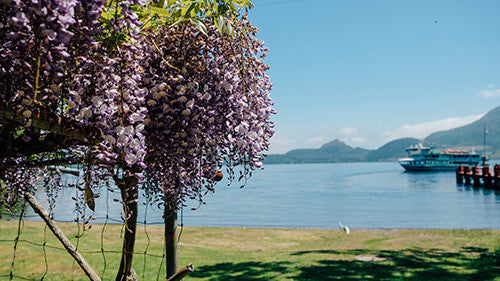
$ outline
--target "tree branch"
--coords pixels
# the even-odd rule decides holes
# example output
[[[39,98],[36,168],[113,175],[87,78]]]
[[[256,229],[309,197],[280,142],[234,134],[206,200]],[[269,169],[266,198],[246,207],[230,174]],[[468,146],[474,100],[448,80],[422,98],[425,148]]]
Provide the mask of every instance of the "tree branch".
[[[99,281],[101,280],[97,273],[94,270],[86,261],[76,248],[71,242],[65,235],[62,231],[50,217],[48,213],[43,207],[35,198],[32,194],[26,193],[24,197],[37,214],[43,219],[49,228],[58,239],[63,245],[71,256],[75,259],[90,280],[95,281]]]
[[[166,280],[169,281],[178,281],[182,279],[190,273],[193,272],[194,268],[192,264],[189,264],[180,270],[175,274],[171,277]]]
[[[92,139],[97,140],[101,138],[102,132],[95,128],[91,127],[85,126],[76,121],[68,119],[63,119],[56,114],[51,114],[43,112],[44,119],[40,118],[33,118],[30,127],[36,130],[26,130],[22,133],[29,137],[22,140],[14,137],[15,129],[24,125],[25,121],[23,116],[17,115],[9,109],[5,108],[0,108],[0,146],[0,155],[6,158],[12,157],[33,155],[38,153],[56,151],[77,144],[83,145],[88,143]]]

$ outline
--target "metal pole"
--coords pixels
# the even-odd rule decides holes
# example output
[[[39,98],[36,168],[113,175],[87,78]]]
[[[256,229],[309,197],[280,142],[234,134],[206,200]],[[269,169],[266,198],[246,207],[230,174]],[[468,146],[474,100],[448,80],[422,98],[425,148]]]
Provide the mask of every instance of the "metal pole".
[[[484,127],[483,140],[483,165],[487,164],[486,163],[486,140],[487,128],[485,123]]]

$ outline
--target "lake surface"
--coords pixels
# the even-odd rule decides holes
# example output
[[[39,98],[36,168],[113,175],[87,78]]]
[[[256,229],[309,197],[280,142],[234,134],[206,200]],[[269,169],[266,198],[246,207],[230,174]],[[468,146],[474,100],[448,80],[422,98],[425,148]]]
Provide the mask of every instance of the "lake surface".
[[[206,204],[193,211],[189,207],[198,207],[197,203],[182,210],[182,223],[187,226],[310,228],[339,228],[339,222],[354,229],[369,228],[438,228],[442,229],[481,228],[496,229],[500,228],[500,192],[456,185],[454,172],[440,172],[406,173],[395,161],[381,163],[344,163],[320,164],[266,165],[264,170],[255,172],[244,188],[240,189],[238,184],[228,187],[224,180],[216,186],[216,192],[205,197]],[[109,192],[104,188],[96,203],[96,222],[104,222],[107,213],[113,221],[120,220],[121,204],[112,200],[119,198],[119,192]],[[59,194],[54,212],[56,220],[71,221],[76,218],[74,202],[71,197],[75,196],[75,188],[63,188]],[[138,222],[162,224],[162,211],[149,205],[145,216],[146,207],[141,203]],[[36,195],[44,205],[48,206],[46,197],[41,191]]]

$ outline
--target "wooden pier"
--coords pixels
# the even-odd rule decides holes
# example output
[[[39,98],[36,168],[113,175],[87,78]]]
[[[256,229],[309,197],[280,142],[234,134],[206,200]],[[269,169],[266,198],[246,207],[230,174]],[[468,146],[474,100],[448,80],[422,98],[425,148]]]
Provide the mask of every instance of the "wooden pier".
[[[489,166],[484,163],[483,162],[483,166],[464,166],[460,165],[456,171],[456,178],[457,184],[463,185],[462,184],[470,186],[471,185],[476,188],[479,187],[483,187],[486,189],[491,189],[500,190],[500,165],[494,165],[493,171],[491,171]]]

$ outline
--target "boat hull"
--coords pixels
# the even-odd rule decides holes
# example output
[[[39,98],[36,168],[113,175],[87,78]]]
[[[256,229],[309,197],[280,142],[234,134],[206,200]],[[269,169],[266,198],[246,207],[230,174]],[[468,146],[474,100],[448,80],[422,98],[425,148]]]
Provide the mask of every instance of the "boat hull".
[[[459,165],[468,166],[472,166],[476,165],[480,163],[480,161],[475,161],[467,160],[453,163],[448,161],[433,161],[417,160],[409,158],[405,158],[407,159],[402,159],[398,161],[401,166],[407,171],[415,171],[413,172],[422,171],[453,171],[457,169]]]
[[[459,166],[421,166],[409,165],[405,165],[401,164],[402,167],[407,171],[412,172],[431,171],[454,171]]]

